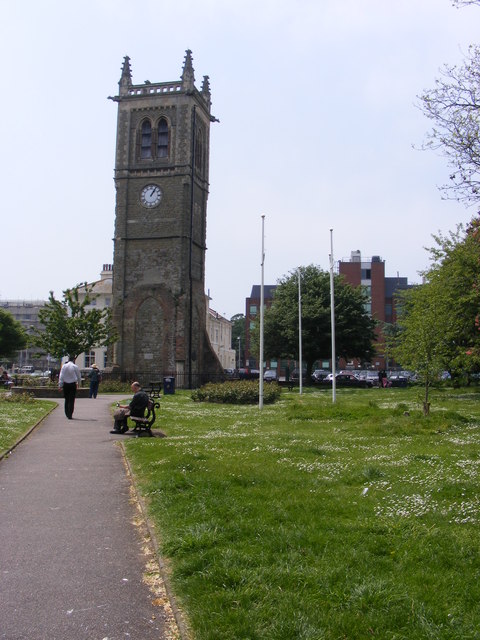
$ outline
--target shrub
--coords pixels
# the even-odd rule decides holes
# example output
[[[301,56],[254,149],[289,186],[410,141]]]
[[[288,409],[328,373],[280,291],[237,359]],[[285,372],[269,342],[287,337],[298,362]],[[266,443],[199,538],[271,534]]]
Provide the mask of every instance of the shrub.
[[[130,383],[117,380],[103,380],[99,387],[99,391],[105,393],[125,393],[130,394],[131,390]]]
[[[35,403],[36,401],[33,395],[26,392],[19,394],[0,394],[0,402],[11,403],[16,404]]]
[[[205,402],[211,402],[227,404],[254,404],[259,402],[259,385],[258,381],[231,381],[233,382],[215,383],[209,383],[194,391],[191,396],[194,401]],[[272,404],[281,396],[281,390],[279,386],[273,383],[264,386],[263,398],[264,404]]]

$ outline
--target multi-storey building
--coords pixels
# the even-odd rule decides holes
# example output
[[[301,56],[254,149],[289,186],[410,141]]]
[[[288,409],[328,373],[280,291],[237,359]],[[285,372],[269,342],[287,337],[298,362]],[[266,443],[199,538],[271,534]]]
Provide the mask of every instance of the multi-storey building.
[[[35,330],[42,328],[38,315],[41,308],[45,305],[45,301],[41,300],[0,300],[0,308],[9,313],[20,323],[25,330],[27,334],[31,334]],[[39,356],[38,349],[29,347],[17,353],[17,360],[14,364],[14,368],[20,368],[26,365],[34,366],[37,369],[44,369],[49,368],[50,358],[47,354]]]
[[[232,323],[227,319],[211,308],[207,304],[207,317],[206,324],[211,346],[215,352],[224,370],[229,369],[235,369],[236,351],[231,347],[232,337]]]
[[[98,281],[88,284],[88,286],[91,290],[92,299],[87,309],[95,308],[102,309],[111,307],[112,303],[113,269],[113,264],[104,264]],[[104,369],[107,365],[107,347],[94,347],[87,353],[80,354],[76,359],[76,363],[81,369],[90,367],[95,363],[100,369]],[[79,287],[78,292],[80,302],[85,298],[86,291],[85,287]]]
[[[258,323],[260,317],[261,289],[261,285],[253,285],[251,292],[250,297],[246,299],[245,328],[245,341],[244,350],[245,360],[242,364],[246,367],[252,369],[256,369],[260,367],[256,356],[252,351],[251,338],[251,331],[257,321]],[[264,305],[266,309],[271,306],[276,285],[264,285]],[[278,363],[275,361],[267,361],[266,368],[273,368],[277,369]]]
[[[385,360],[383,329],[384,324],[395,324],[396,317],[395,297],[397,293],[410,287],[407,277],[385,277],[385,262],[380,256],[362,257],[361,252],[357,250],[351,252],[350,259],[344,259],[338,262],[338,273],[344,276],[347,282],[354,286],[362,286],[367,294],[366,310],[378,323],[376,329],[376,354],[372,364],[377,368],[383,368],[389,365]]]

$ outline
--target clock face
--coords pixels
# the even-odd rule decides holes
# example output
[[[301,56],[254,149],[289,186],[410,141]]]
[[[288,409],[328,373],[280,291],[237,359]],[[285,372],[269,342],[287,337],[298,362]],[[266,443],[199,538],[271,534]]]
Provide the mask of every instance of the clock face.
[[[141,193],[140,198],[142,205],[148,208],[152,208],[156,206],[160,203],[162,196],[162,192],[159,186],[153,184],[149,184],[142,189]]]

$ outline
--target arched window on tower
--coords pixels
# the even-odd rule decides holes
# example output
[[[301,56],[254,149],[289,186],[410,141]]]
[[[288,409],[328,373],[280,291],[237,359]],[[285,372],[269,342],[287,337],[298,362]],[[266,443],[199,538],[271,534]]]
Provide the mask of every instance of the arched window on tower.
[[[165,118],[161,118],[158,125],[158,131],[157,154],[157,158],[164,158],[168,156],[169,134],[168,128],[168,124]]]
[[[141,127],[140,157],[140,158],[145,159],[152,158],[152,129],[151,124],[149,120],[144,120]]]

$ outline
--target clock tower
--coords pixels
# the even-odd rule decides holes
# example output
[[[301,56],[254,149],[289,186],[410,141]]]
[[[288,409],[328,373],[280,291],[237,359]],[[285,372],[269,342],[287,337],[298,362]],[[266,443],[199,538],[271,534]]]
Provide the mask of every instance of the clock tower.
[[[133,84],[129,57],[124,58],[118,95],[112,98],[118,106],[115,168],[116,206],[114,242],[113,295],[112,311],[119,338],[113,350],[113,362],[126,372],[177,376],[178,383],[193,387],[221,372],[220,363],[212,349],[206,331],[206,300],[204,283],[206,242],[206,216],[208,189],[210,123],[216,120],[211,114],[211,98],[208,76],[204,76],[201,90],[196,89],[191,51],[187,49],[180,81],[153,83],[147,80],[142,84]]]

